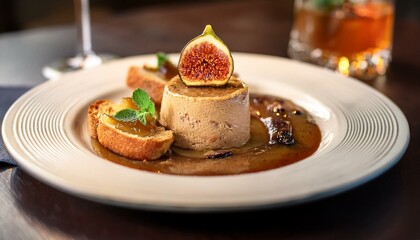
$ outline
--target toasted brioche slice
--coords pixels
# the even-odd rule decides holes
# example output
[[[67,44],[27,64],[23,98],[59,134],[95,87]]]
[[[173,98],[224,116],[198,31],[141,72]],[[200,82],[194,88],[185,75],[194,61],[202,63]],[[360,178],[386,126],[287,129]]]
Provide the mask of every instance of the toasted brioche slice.
[[[143,160],[153,160],[157,159],[167,152],[173,142],[174,139],[172,131],[166,129],[162,127],[157,126],[153,129],[152,134],[146,136],[142,136],[117,129],[113,124],[103,120],[103,115],[111,115],[120,110],[120,106],[108,100],[98,100],[90,105],[88,111],[88,121],[90,136],[98,140],[100,144],[112,151],[130,159]]]
[[[100,120],[97,128],[98,140],[102,145],[112,151],[128,158],[140,160],[152,160],[157,159],[167,152],[173,141],[173,136],[172,131],[166,130],[162,127],[156,127],[154,134],[150,136],[140,136],[133,134],[127,133],[117,129],[108,123]]]
[[[162,100],[163,92],[165,86],[167,82],[162,74],[155,72],[145,70],[143,67],[135,66],[131,66],[128,71],[126,80],[127,86],[131,88],[131,89],[135,89],[140,88],[147,92],[148,94],[155,103],[155,104],[160,105]]]
[[[114,107],[118,106],[111,101],[109,100],[98,100],[89,105],[88,112],[88,125],[90,136],[95,139],[98,139],[97,130],[99,120],[102,114],[107,114],[112,115],[117,111]]]

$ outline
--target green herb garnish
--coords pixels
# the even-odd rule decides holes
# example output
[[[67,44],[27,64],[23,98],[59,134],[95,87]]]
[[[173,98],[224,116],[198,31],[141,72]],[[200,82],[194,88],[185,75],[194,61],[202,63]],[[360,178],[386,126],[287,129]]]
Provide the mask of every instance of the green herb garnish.
[[[168,57],[167,56],[164,52],[158,52],[157,55],[157,67],[158,69],[162,67],[165,63],[165,62],[169,61]]]
[[[144,125],[146,125],[147,121],[147,116],[152,116],[150,117],[156,118],[155,113],[155,105],[148,94],[143,90],[141,89],[137,89],[133,92],[132,97],[132,99],[135,104],[139,109],[140,110],[129,109],[129,108],[118,111],[113,117],[117,120],[125,122],[133,122],[138,120],[139,121]]]
[[[168,56],[168,55],[163,52],[158,52],[157,55],[157,67],[158,71],[164,75],[166,80],[169,80],[175,76],[178,75],[178,69],[170,60]]]
[[[314,5],[318,8],[321,9],[333,9],[340,6],[346,2],[345,0],[313,0]]]

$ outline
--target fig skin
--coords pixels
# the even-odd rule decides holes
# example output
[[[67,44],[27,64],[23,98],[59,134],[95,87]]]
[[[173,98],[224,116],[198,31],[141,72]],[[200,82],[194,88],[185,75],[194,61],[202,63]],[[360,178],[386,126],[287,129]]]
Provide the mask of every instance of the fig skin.
[[[215,33],[210,25],[207,24],[202,34],[189,41],[184,47],[181,53],[178,64],[178,73],[181,80],[188,86],[224,86],[229,81],[234,69],[234,64],[232,56],[227,46]]]

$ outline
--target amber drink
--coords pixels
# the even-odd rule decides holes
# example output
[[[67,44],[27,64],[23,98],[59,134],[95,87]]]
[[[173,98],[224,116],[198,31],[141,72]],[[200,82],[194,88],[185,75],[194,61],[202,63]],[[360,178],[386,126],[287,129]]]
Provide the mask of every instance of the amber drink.
[[[394,6],[392,1],[370,1],[356,0],[352,1],[336,0],[295,0],[295,17],[289,43],[288,53],[291,58],[314,63],[336,70],[345,75],[349,75],[361,79],[373,79],[384,74],[391,59],[391,55],[394,13]]]

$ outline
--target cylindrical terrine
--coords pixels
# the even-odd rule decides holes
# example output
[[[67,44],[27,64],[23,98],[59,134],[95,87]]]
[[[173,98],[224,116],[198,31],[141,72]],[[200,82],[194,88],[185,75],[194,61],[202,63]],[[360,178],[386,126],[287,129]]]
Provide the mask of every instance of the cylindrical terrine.
[[[174,145],[182,148],[198,150],[215,149],[224,149],[234,147],[239,147],[245,144],[250,138],[250,120],[248,87],[237,78],[232,77],[226,85],[222,87],[187,87],[177,75],[165,86],[162,101],[159,119],[160,124],[173,131],[175,140]]]

